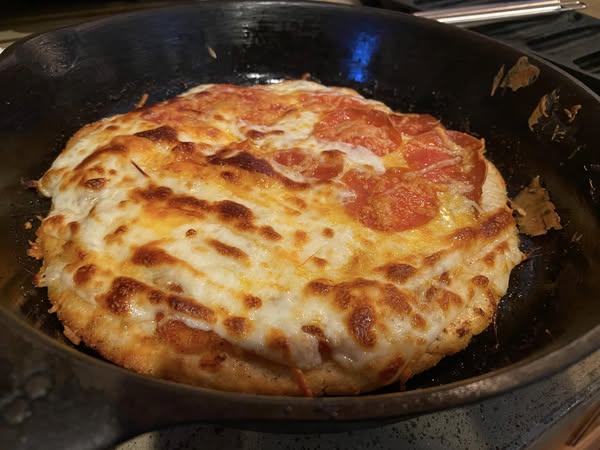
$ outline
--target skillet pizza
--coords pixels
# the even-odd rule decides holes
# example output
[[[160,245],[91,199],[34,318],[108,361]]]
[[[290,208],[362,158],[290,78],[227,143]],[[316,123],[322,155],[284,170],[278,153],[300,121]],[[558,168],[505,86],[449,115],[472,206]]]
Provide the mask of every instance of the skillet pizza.
[[[490,324],[507,289],[511,269],[523,259],[503,179],[495,167],[484,157],[484,141],[444,127],[434,116],[396,113],[382,103],[364,98],[352,90],[303,81],[287,81],[276,84],[245,87],[230,85],[202,85],[165,102],[95,122],[77,132],[37,184],[40,193],[52,199],[52,208],[40,227],[29,253],[44,261],[35,284],[47,288],[50,300],[71,341],[84,343],[118,365],[149,375],[222,390],[275,395],[329,395],[356,394],[406,380],[459,350]]]

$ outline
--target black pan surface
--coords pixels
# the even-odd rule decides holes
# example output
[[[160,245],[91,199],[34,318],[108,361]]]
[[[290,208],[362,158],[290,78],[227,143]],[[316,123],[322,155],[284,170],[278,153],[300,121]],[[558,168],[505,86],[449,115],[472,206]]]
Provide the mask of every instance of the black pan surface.
[[[19,345],[3,343],[8,366],[22,371],[28,355],[44,352],[65,396],[86,396],[101,407],[111,406],[123,432],[133,433],[161,425],[202,420],[306,421],[323,422],[332,430],[338,422],[391,420],[480,400],[548,376],[600,347],[600,182],[600,99],[584,86],[535,56],[528,59],[542,70],[536,82],[520,90],[501,89],[490,97],[492,81],[501,66],[511,67],[523,53],[476,34],[398,13],[311,3],[275,2],[213,2],[128,14],[34,36],[8,48],[0,58],[0,206],[1,210],[0,273],[0,334],[9,331]],[[22,182],[38,178],[56,157],[70,135],[87,122],[132,109],[145,92],[153,104],[197,84],[211,82],[254,84],[301,77],[305,72],[324,84],[347,86],[402,111],[434,114],[448,127],[486,138],[488,156],[507,179],[509,195],[514,195],[538,174],[554,200],[565,229],[535,238],[523,238],[522,247],[530,257],[514,271],[509,292],[500,305],[495,325],[477,337],[465,351],[444,360],[435,368],[414,378],[405,387],[395,386],[365,396],[312,399],[239,395],[180,385],[133,374],[100,359],[90,351],[65,343],[58,321],[46,312],[49,305],[44,291],[34,289],[31,281],[38,264],[24,254],[36,230],[23,227],[50,207]],[[533,132],[527,120],[543,95],[556,91],[559,98]],[[581,110],[571,124],[564,109],[581,104]]]

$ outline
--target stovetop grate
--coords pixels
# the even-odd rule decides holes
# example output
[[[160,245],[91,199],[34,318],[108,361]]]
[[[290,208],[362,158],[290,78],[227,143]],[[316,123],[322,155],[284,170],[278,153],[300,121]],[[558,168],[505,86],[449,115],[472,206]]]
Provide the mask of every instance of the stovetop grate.
[[[473,30],[529,52],[535,53],[561,67],[584,82],[595,91],[600,93],[600,19],[576,12],[567,12],[559,14],[540,16],[535,18],[496,23],[474,27]],[[499,0],[362,0],[365,5],[405,11],[406,12],[425,11],[439,8],[489,4]]]

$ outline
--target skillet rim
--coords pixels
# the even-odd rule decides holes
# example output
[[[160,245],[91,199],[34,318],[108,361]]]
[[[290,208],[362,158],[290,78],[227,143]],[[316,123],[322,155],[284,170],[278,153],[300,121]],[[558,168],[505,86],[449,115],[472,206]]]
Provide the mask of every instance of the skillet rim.
[[[293,401],[295,408],[302,408],[315,420],[352,420],[405,417],[454,407],[483,400],[530,384],[544,377],[552,375],[574,364],[598,349],[600,340],[600,324],[565,344],[538,356],[532,355],[502,368],[477,376],[442,385],[394,393],[364,394],[357,396],[323,397],[309,399],[297,397],[234,393],[187,385],[151,377],[127,370],[107,361],[86,354],[73,347],[64,345],[28,324],[14,312],[0,306],[0,320],[25,339],[36,340],[49,351],[87,366],[100,366],[116,375],[147,385],[194,395],[199,399],[203,397],[223,398],[231,402],[252,403],[256,401],[274,406],[284,406]],[[129,20],[142,16],[159,14],[164,11],[184,10],[188,8],[208,10],[232,5],[238,8],[256,8],[298,6],[314,9],[341,10],[348,14],[360,13],[375,17],[392,18],[400,23],[404,21],[417,23],[421,27],[457,32],[476,40],[528,57],[544,68],[557,73],[572,85],[578,88],[595,102],[600,104],[600,96],[583,83],[562,69],[532,53],[519,49],[478,33],[399,12],[370,7],[333,4],[314,1],[296,1],[268,0],[250,1],[229,0],[179,4],[131,12],[84,22],[30,35],[5,49],[0,56],[0,71],[18,63],[18,49],[30,40],[65,30],[85,31],[89,28],[101,27],[116,20]],[[352,410],[351,417],[344,417],[343,408],[360,402],[362,411]],[[331,417],[332,408],[342,410],[341,414]],[[260,419],[279,419],[277,410],[272,417],[260,417]],[[283,419],[294,420],[293,414]]]

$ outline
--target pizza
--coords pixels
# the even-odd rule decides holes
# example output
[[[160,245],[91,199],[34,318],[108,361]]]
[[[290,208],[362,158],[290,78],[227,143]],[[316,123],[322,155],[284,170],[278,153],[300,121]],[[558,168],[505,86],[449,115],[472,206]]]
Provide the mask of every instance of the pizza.
[[[253,86],[204,84],[170,100],[89,124],[76,133],[37,184],[40,193],[52,199],[51,210],[41,223],[29,253],[43,261],[35,283],[46,288],[53,308],[73,343],[83,342],[110,361],[143,374],[220,390],[276,395],[346,395],[370,391],[392,383],[402,383],[464,347],[490,324],[508,285],[511,270],[523,259],[504,181],[494,165],[484,157],[484,140],[446,128],[431,115],[397,113],[378,101],[366,99],[353,90],[300,80]]]

